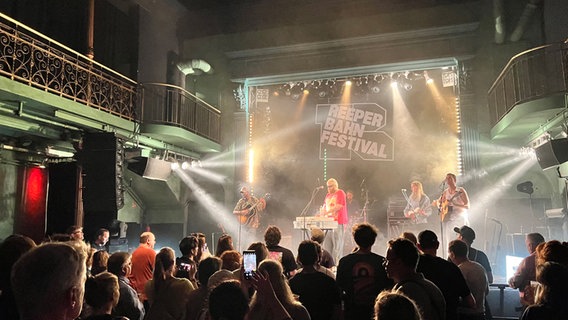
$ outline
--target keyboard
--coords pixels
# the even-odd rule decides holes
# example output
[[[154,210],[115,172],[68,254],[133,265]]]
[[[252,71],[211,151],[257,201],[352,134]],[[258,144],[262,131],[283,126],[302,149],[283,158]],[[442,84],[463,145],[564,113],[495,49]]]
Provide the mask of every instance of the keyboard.
[[[328,217],[306,216],[296,217],[295,221],[293,221],[294,229],[309,230],[315,227],[324,230],[338,229],[338,223],[332,218]]]

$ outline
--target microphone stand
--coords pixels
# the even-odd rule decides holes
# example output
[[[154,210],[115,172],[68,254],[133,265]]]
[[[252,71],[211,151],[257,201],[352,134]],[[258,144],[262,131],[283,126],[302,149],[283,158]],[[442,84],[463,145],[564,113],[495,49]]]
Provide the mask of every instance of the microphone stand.
[[[364,223],[367,223],[367,210],[369,203],[368,193],[368,189],[367,189],[364,184],[362,187],[362,191],[364,195],[364,198],[365,202],[363,207],[362,210],[363,219]]]
[[[301,216],[303,220],[304,240],[308,239],[307,238],[306,216],[307,213],[312,204],[316,194],[318,193],[320,189],[318,185],[312,192],[311,197],[309,201],[302,211],[300,215]]]

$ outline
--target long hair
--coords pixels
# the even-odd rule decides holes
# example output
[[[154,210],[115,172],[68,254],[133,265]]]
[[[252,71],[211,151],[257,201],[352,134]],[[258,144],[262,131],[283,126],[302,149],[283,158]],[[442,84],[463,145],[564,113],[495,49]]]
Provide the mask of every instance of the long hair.
[[[280,262],[271,259],[263,260],[258,267],[258,272],[265,272],[268,276],[277,297],[287,311],[290,313],[296,305],[301,305],[294,298],[291,290],[283,273],[283,268]],[[270,309],[260,303],[256,292],[251,299],[250,308],[251,310],[249,320],[258,320],[262,319],[265,320],[272,319],[272,313]]]
[[[154,289],[156,293],[157,293],[168,277],[172,276],[175,263],[175,254],[172,248],[167,247],[163,247],[155,257],[155,266],[153,274],[154,285]]]
[[[423,187],[421,182],[416,180],[411,182],[411,186],[413,185],[417,186],[417,192],[412,192],[410,196],[410,199],[417,201],[421,200],[424,195]]]
[[[232,238],[231,236],[227,234],[223,234],[218,240],[216,249],[215,256],[220,257],[224,251],[234,250]]]

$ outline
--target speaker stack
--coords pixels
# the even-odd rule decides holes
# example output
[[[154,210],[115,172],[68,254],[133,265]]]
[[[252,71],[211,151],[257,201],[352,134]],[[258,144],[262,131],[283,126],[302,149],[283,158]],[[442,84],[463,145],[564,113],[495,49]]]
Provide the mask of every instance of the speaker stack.
[[[124,201],[122,181],[123,173],[124,151],[123,142],[112,133],[93,133],[87,134],[83,137],[82,161],[83,169],[83,193],[84,225],[86,233],[93,233],[100,228],[109,228],[113,220],[117,219],[117,211],[124,206]]]
[[[560,139],[550,140],[539,146],[534,149],[537,157],[538,162],[542,169],[545,170],[559,165],[567,161],[568,161],[568,139],[564,138]]]

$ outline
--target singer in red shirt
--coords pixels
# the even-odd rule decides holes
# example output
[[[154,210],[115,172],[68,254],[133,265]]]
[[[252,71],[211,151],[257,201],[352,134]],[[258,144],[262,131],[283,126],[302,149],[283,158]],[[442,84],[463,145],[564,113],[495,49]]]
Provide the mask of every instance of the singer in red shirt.
[[[337,180],[332,178],[327,181],[327,188],[328,192],[325,198],[324,203],[320,209],[320,215],[334,218],[338,223],[338,229],[334,231],[332,239],[332,251],[336,262],[343,256],[345,226],[348,222],[348,216],[346,202],[346,195],[343,190],[339,189]]]

